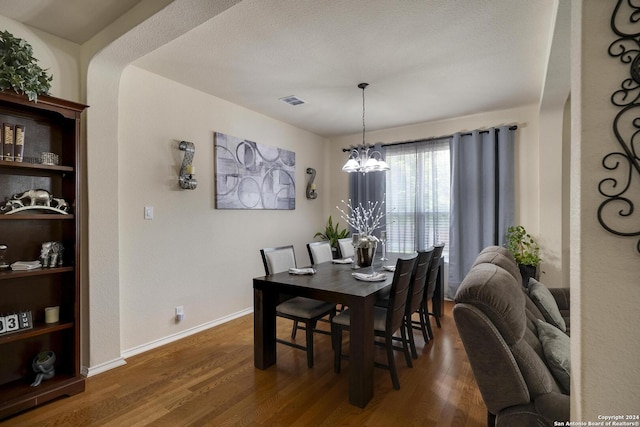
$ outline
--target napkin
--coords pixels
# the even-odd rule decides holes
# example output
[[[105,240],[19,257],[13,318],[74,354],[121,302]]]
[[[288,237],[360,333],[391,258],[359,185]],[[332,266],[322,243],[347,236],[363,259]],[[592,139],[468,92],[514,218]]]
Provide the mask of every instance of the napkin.
[[[311,274],[309,275],[315,274],[315,270],[314,269],[309,267],[310,268],[290,268],[289,271],[290,274],[302,275]]]
[[[385,265],[387,266],[383,266],[383,269],[391,272],[395,272],[396,266],[394,265]]]
[[[353,259],[349,257],[350,258],[337,259],[333,259],[332,262],[338,264],[351,264],[353,261]]]
[[[359,280],[366,281],[374,282],[377,281],[382,281],[386,279],[386,274],[382,273],[365,274],[363,273],[352,273],[352,276]]]
[[[40,261],[36,260],[37,261],[17,261],[12,264],[11,265],[11,269],[15,271],[25,271],[39,268],[42,266],[41,265]]]

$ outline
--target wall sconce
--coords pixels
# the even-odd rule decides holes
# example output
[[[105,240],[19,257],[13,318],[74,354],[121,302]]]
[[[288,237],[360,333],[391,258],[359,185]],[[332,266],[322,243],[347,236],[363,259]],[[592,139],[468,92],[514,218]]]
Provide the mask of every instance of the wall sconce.
[[[316,199],[318,195],[316,190],[316,186],[313,182],[315,178],[316,172],[317,171],[313,168],[306,168],[306,173],[311,176],[307,185],[306,194],[307,199]]]
[[[181,141],[179,145],[179,149],[186,152],[185,153],[184,157],[180,171],[179,178],[179,184],[180,188],[194,190],[197,186],[197,181],[194,177],[195,173],[195,169],[192,164],[193,159],[195,151],[195,147],[193,143],[185,141]]]

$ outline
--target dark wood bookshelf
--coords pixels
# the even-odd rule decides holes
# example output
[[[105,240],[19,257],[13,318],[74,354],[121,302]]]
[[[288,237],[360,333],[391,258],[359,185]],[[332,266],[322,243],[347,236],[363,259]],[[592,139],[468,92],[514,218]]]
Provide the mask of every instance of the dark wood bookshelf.
[[[41,189],[48,191],[54,198],[62,198],[70,206],[68,215],[40,209],[0,213],[0,243],[7,245],[5,260],[8,264],[18,261],[31,261],[39,259],[43,242],[62,242],[64,249],[61,266],[23,271],[0,270],[0,317],[26,311],[31,312],[33,328],[0,334],[0,420],[17,413],[65,395],[72,395],[84,390],[84,378],[80,372],[80,232],[80,214],[75,207],[81,206],[80,174],[80,132],[81,115],[87,106],[78,103],[47,96],[39,96],[37,103],[9,91],[0,92],[0,123],[24,126],[23,159],[36,162],[47,152],[58,156],[58,164],[54,165],[38,163],[10,161],[0,157],[0,201],[2,205],[14,195],[30,190]],[[36,376],[31,365],[38,352],[51,350],[56,354],[55,376],[36,387],[30,387]],[[44,324],[44,308],[50,306],[60,306],[60,322]]]

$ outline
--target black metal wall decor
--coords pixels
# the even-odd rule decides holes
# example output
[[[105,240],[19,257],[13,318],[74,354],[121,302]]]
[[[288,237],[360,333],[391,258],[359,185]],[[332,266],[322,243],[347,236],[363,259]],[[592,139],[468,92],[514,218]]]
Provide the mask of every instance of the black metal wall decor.
[[[608,231],[619,236],[640,237],[640,217],[635,207],[640,190],[637,185],[640,181],[640,35],[640,2],[632,0],[618,0],[611,18],[611,28],[618,38],[609,45],[608,52],[610,56],[619,58],[620,62],[629,65],[630,77],[623,80],[620,86],[611,96],[611,102],[622,109],[615,116],[612,127],[621,151],[616,151],[606,154],[602,161],[603,167],[615,175],[601,180],[598,186],[599,193],[606,198],[599,206],[597,214],[600,224]],[[636,249],[640,253],[640,239],[637,240]]]

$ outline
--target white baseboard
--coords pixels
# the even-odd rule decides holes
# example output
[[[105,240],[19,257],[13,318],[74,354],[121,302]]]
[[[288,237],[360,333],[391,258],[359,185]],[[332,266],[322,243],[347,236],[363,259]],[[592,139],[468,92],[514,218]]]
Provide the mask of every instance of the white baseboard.
[[[211,328],[251,313],[253,313],[253,308],[246,309],[200,325],[163,338],[121,352],[121,357],[101,364],[89,367],[81,366],[81,374],[86,377],[90,377],[118,367],[126,364],[126,358],[154,349],[194,334]]]
[[[98,365],[89,367],[83,366],[81,368],[81,374],[86,377],[90,377],[126,364],[126,360],[122,357],[106,362],[102,363]]]
[[[170,343],[214,327],[243,316],[253,313],[253,307],[246,309],[200,325],[185,330],[151,342],[122,351],[122,357],[127,358],[157,348]]]

